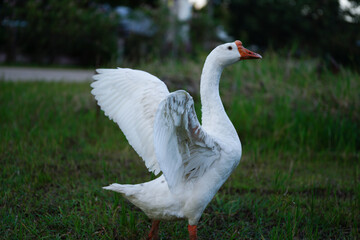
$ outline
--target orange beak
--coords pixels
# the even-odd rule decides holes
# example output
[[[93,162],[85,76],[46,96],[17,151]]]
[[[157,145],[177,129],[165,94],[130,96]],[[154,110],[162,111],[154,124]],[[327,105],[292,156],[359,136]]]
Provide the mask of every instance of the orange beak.
[[[239,52],[241,56],[240,60],[255,59],[261,59],[262,57],[261,55],[251,51],[243,47],[242,42],[238,40],[236,40],[235,43],[237,46]]]

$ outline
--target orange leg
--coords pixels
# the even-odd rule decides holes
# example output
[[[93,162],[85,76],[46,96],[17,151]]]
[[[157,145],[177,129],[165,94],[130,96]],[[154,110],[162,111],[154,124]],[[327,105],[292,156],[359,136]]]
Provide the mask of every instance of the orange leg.
[[[157,240],[159,237],[158,232],[159,234],[159,227],[160,221],[158,220],[153,220],[152,222],[152,226],[148,235],[147,240]]]
[[[197,225],[188,225],[189,239],[192,240],[197,240]]]

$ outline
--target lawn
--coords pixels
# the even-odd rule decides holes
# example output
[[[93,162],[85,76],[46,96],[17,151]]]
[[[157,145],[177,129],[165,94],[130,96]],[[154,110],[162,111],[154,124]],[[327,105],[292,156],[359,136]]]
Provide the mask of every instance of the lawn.
[[[221,93],[225,107],[237,130],[243,145],[243,156],[240,164],[206,209],[200,221],[198,232],[200,239],[360,239],[360,75],[343,68],[337,75],[326,69],[319,71],[316,61],[308,59],[282,59],[276,55],[269,54],[261,61],[240,62],[224,71],[221,84]],[[91,94],[89,83],[46,83],[42,82],[14,83],[0,81],[0,161],[1,165],[0,224],[0,238],[7,239],[143,239],[150,228],[151,222],[142,212],[116,193],[102,190],[102,186],[112,183],[138,183],[155,178],[146,169],[141,160],[129,145],[115,123],[109,120],[97,106]],[[199,109],[198,84],[203,60],[142,64],[136,66],[158,76],[170,85],[170,89],[185,88],[193,95]],[[187,221],[160,223],[160,239],[187,239]]]

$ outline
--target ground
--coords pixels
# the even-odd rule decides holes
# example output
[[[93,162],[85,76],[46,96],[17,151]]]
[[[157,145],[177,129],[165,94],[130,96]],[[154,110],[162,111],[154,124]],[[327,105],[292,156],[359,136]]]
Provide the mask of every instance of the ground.
[[[243,157],[238,167],[208,206],[200,220],[198,232],[200,239],[359,239],[360,206],[360,147],[359,106],[359,75],[343,68],[337,76],[327,72],[318,74],[310,60],[282,61],[276,56],[265,56],[261,62],[241,63],[224,71],[221,92],[225,107],[238,132],[243,145]],[[0,159],[1,165],[0,234],[5,239],[140,239],[144,237],[152,224],[142,212],[116,193],[102,190],[102,187],[114,182],[123,183],[140,183],[154,178],[146,169],[142,161],[129,145],[116,124],[109,120],[97,106],[90,92],[89,82],[81,83],[46,82],[8,82],[0,81]],[[170,83],[170,89],[185,88],[192,92],[199,111],[197,88],[201,67],[201,63],[189,61],[185,63],[171,62],[164,64],[156,63],[137,66],[156,75]],[[187,239],[186,221],[160,223],[160,239]]]

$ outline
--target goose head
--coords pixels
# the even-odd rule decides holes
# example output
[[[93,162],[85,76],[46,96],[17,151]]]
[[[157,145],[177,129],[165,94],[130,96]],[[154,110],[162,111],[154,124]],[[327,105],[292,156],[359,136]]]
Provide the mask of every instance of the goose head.
[[[216,55],[217,61],[221,66],[225,67],[241,60],[256,59],[261,59],[262,57],[261,55],[251,51],[242,46],[242,42],[238,40],[234,41],[236,42],[227,43],[220,45],[213,50],[214,54]]]

